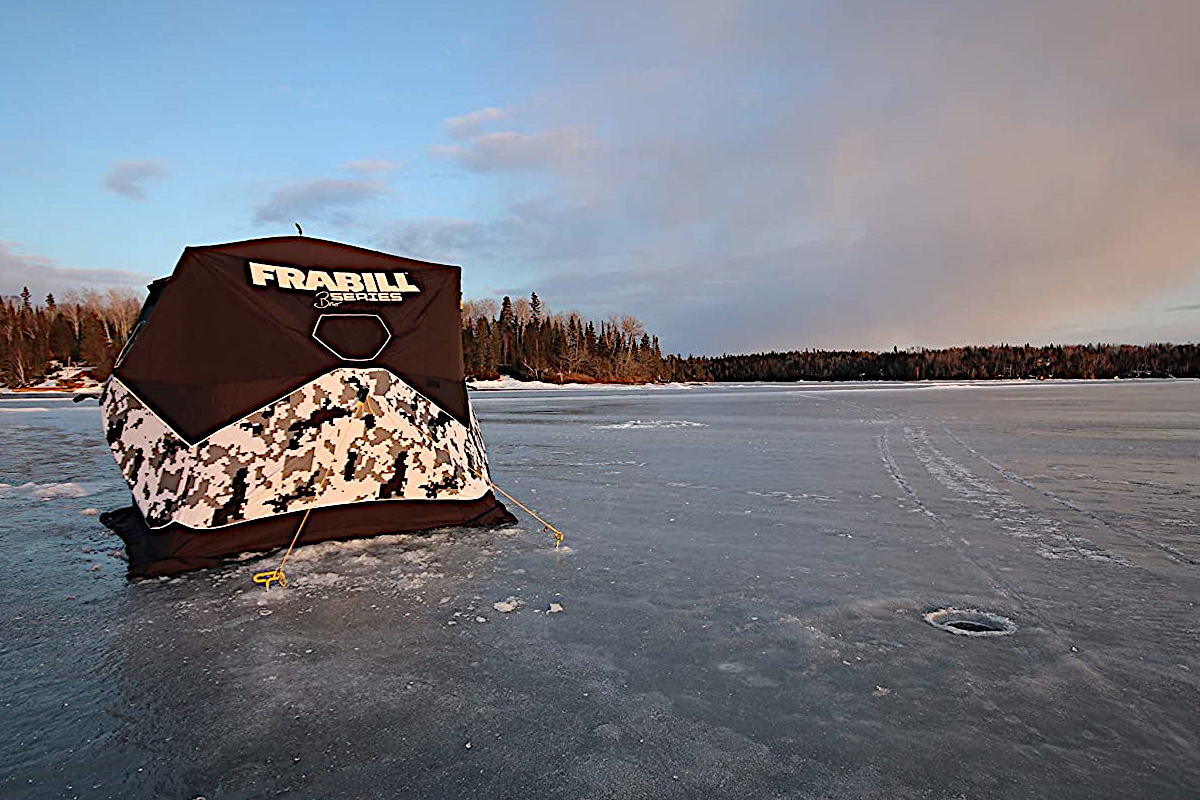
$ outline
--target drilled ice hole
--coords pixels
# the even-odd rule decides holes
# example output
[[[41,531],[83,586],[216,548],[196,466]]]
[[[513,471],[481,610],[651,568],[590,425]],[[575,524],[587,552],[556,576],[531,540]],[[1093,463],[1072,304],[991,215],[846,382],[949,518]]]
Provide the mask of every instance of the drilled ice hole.
[[[924,615],[924,619],[933,626],[951,633],[968,636],[1000,636],[1009,635],[1017,631],[1017,626],[1011,619],[994,613],[971,609],[945,608],[932,611]]]

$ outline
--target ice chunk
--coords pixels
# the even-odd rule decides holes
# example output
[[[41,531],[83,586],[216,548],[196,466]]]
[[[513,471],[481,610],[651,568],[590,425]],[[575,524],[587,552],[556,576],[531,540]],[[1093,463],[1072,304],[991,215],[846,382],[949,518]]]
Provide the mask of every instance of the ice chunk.
[[[504,613],[510,613],[518,608],[522,603],[520,599],[514,596],[510,596],[505,600],[493,603],[493,608],[497,611]]]

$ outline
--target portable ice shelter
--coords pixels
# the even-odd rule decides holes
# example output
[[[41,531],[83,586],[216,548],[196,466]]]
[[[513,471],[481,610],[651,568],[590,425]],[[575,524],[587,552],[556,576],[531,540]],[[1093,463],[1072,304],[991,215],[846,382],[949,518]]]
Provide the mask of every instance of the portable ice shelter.
[[[515,521],[491,490],[484,446],[465,391],[460,327],[460,269],[316,239],[290,236],[186,248],[170,277],[153,283],[138,322],[100,398],[106,437],[133,494],[134,506],[102,515],[102,521],[125,540],[131,577],[161,575],[214,565],[225,555],[287,546],[306,513],[300,543],[465,525],[485,525]]]

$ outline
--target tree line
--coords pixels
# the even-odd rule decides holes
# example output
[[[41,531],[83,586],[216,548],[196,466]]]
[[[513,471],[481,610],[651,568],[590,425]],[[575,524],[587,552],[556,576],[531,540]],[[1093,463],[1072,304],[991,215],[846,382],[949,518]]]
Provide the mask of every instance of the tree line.
[[[91,374],[101,381],[107,378],[120,351],[136,323],[142,304],[142,296],[133,290],[121,289],[71,291],[59,298],[50,293],[40,302],[35,302],[27,286],[17,297],[0,296],[0,384],[9,387],[28,386],[46,377],[54,360],[64,365],[89,365]]]
[[[999,345],[935,349],[913,348],[888,352],[807,350],[712,357],[688,357],[677,364],[679,379],[723,381],[820,381],[875,380],[890,381],[1043,378],[1078,379],[1154,377],[1200,377],[1200,344],[1165,344],[1137,345],[1094,344],[1082,345]]]
[[[669,380],[670,370],[662,355],[657,337],[649,335],[640,321],[631,316],[611,317],[598,323],[574,313],[550,315],[534,292],[529,299],[468,301],[462,310],[462,334],[467,377],[494,378],[502,375],[552,381],[586,381],[643,382]],[[0,384],[12,388],[32,385],[45,378],[54,365],[87,365],[93,378],[106,380],[139,315],[143,299],[142,294],[126,289],[72,291],[59,298],[50,293],[39,303],[27,287],[17,296],[0,296]]]
[[[583,317],[578,313],[550,314],[534,291],[529,297],[514,301],[506,295],[499,303],[492,299],[465,301],[461,312],[464,364],[468,377],[486,379],[508,376],[557,382],[590,382],[594,381],[636,383],[669,380],[670,371],[660,349],[658,337],[650,334],[635,316],[612,316],[598,322]]]
[[[936,349],[913,348],[888,352],[803,350],[708,357],[663,355],[659,342],[636,317],[625,315],[593,320],[574,312],[550,313],[535,292],[528,298],[466,301],[462,306],[461,327],[466,376],[483,379],[505,376],[559,382],[751,381],[936,380],[1039,378],[1200,377],[1200,344],[1110,345],[1006,345]],[[0,384],[10,387],[28,386],[45,378],[54,361],[64,365],[87,364],[94,378],[104,381],[136,323],[142,303],[142,294],[126,289],[72,291],[57,299],[52,293],[37,303],[27,287],[19,296],[0,297]]]

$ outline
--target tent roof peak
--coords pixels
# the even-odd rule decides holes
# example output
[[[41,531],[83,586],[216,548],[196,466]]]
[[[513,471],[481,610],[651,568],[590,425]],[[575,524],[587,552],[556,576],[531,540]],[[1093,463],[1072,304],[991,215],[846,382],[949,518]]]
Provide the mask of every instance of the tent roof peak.
[[[368,255],[431,268],[460,270],[459,266],[439,263],[420,259],[397,255],[356,245],[309,236],[288,235],[284,236],[266,237],[203,245],[188,246],[185,251],[233,251],[245,248],[271,244],[288,245],[311,245],[332,250],[343,250],[363,255]]]

